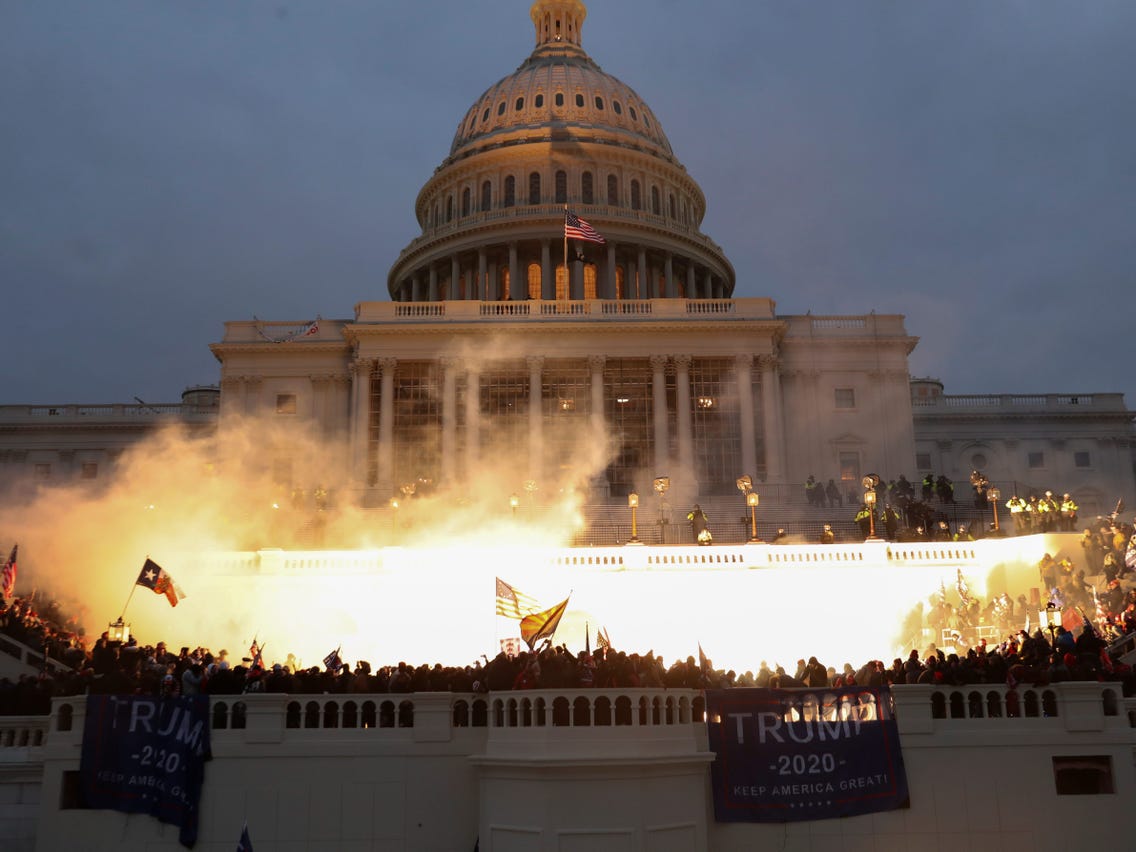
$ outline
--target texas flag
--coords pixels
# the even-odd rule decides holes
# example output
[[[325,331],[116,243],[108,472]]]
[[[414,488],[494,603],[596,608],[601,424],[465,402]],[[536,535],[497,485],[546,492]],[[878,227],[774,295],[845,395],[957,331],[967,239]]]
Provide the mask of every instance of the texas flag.
[[[161,568],[158,564],[147,558],[135,584],[148,588],[157,594],[164,594],[172,607],[176,606],[179,600],[184,598],[185,594],[176,584],[171,576]]]

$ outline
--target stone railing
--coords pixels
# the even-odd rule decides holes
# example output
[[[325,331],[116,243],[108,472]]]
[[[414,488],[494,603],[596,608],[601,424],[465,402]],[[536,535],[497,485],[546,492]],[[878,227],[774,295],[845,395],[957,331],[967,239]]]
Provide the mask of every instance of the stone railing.
[[[1027,410],[1061,411],[1065,414],[1111,412],[1126,412],[1122,394],[1116,393],[1071,395],[1067,394],[1024,395],[1007,394],[993,395],[946,395],[912,398],[912,405],[916,415],[933,411],[958,411],[967,410],[988,413],[995,410],[1010,411],[1017,413]]]

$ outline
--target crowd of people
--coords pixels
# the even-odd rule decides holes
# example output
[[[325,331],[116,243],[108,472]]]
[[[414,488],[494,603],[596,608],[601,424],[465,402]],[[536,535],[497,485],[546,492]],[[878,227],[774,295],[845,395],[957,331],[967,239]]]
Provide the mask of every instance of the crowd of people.
[[[958,505],[955,494],[955,483],[945,475],[925,474],[918,487],[901,474],[897,479],[885,481],[872,476],[872,504],[865,500],[865,494],[850,488],[844,495],[833,478],[823,485],[811,474],[803,485],[808,506],[822,509],[841,508],[846,504],[858,509],[851,517],[865,539],[871,534],[893,541],[945,541],[972,540],[990,535],[1024,535],[1052,532],[1075,532],[1080,525],[1079,506],[1068,492],[1058,496],[1050,490],[1022,495],[1015,491],[1002,504],[1002,498],[1007,496],[994,489],[987,477],[977,470],[970,474],[971,503],[974,509],[984,512],[990,509],[992,500],[997,500],[1004,521],[994,530],[994,521],[976,525],[963,522],[953,527],[947,509]],[[1116,522],[1117,511],[1109,517],[1097,517],[1093,523],[1098,528],[1102,522]],[[822,533],[819,543],[827,543],[835,539]]]
[[[1111,522],[1111,539],[1104,529],[1086,530],[1084,569],[1046,554],[1038,566],[1038,583],[1060,623],[1033,624],[1041,601],[1001,594],[984,602],[971,594],[960,571],[954,596],[944,587],[933,601],[915,611],[910,653],[889,663],[877,658],[855,666],[845,661],[839,669],[803,657],[791,668],[761,662],[756,671],[717,670],[709,659],[692,657],[668,665],[652,651],[631,653],[606,647],[575,652],[550,643],[535,651],[485,657],[462,667],[400,663],[373,668],[369,662],[345,663],[334,653],[320,666],[301,667],[290,654],[282,663],[266,664],[255,640],[247,655],[231,661],[227,650],[181,647],[176,653],[162,642],[141,646],[134,636],[117,643],[105,632],[89,647],[53,603],[38,611],[34,601],[18,597],[0,608],[0,634],[43,652],[44,667],[38,674],[0,680],[0,714],[47,715],[52,697],[85,694],[186,694],[237,695],[252,692],[299,694],[446,691],[470,693],[533,688],[720,688],[753,686],[796,687],[903,684],[1048,683],[1066,680],[1115,680],[1123,683],[1126,694],[1136,694],[1136,673],[1106,652],[1111,644],[1136,631],[1136,562],[1110,559],[1130,527]],[[1101,577],[1102,591],[1088,581],[1087,576]],[[1001,641],[989,641],[992,629]]]

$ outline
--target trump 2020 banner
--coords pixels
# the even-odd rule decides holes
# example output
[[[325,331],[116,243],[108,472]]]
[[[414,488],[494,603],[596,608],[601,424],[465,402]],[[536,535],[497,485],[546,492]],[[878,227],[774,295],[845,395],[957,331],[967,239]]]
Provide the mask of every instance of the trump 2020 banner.
[[[780,822],[824,819],[908,807],[908,789],[889,689],[883,688],[846,687],[826,689],[731,689],[706,691],[709,742],[716,756],[711,769],[716,821],[722,822]]]
[[[151,814],[160,821],[179,826],[179,842],[190,848],[196,843],[200,796],[204,777],[204,762],[210,758],[209,696],[172,697],[88,695],[80,768],[81,785],[85,807]]]

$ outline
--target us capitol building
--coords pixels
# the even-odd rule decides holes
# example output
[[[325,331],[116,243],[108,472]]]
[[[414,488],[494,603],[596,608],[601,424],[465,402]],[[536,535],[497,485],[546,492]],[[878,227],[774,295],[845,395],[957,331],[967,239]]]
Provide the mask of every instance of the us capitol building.
[[[594,506],[624,504],[630,491],[649,492],[654,477],[667,476],[675,503],[729,496],[745,474],[772,504],[800,499],[800,485],[810,475],[852,485],[870,471],[887,479],[933,472],[963,482],[975,467],[1004,489],[1072,491],[1085,512],[1107,512],[1119,497],[1134,498],[1132,417],[1120,394],[946,397],[935,380],[911,382],[907,358],[917,343],[900,316],[871,313],[857,316],[779,315],[772,298],[735,298],[735,271],[721,247],[700,230],[707,199],[672,149],[658,116],[628,85],[604,72],[582,47],[583,2],[533,3],[536,46],[519,68],[488,88],[459,119],[448,155],[424,184],[414,206],[421,233],[402,251],[387,274],[388,301],[360,301],[350,320],[228,321],[223,339],[211,347],[220,364],[219,395],[193,388],[182,406],[0,406],[0,475],[7,484],[105,478],[122,450],[167,415],[183,418],[200,431],[245,415],[275,418],[342,442],[341,469],[328,477],[364,505],[383,506],[410,482],[463,483],[482,463],[494,464],[507,491],[535,484],[545,496],[570,486]],[[283,443],[266,448],[266,460],[284,484],[313,488],[293,468],[295,448]],[[563,238],[568,209],[603,235],[603,244]]]
[[[223,437],[251,417],[281,425],[257,448],[283,487],[307,488],[302,432],[340,449],[336,470],[319,472],[346,500],[380,510],[415,486],[456,487],[489,475],[507,492],[575,493],[593,518],[666,480],[674,502],[731,505],[745,476],[772,506],[792,512],[809,474],[856,489],[862,476],[945,474],[963,485],[976,467],[1005,491],[1056,489],[1073,492],[1085,515],[1109,512],[1118,498],[1135,505],[1133,416],[1120,394],[946,395],[940,382],[910,377],[907,358],[917,343],[900,315],[781,316],[771,298],[735,298],[735,272],[721,247],[700,231],[707,199],[675,155],[655,111],[585,54],[580,34],[587,10],[579,0],[537,0],[531,7],[536,46],[519,68],[487,89],[460,118],[448,154],[424,185],[414,206],[421,232],[390,266],[387,301],[360,301],[350,319],[231,321],[212,350],[220,364],[219,386],[191,387],[175,405],[0,405],[0,490],[9,502],[43,484],[101,483],[111,478],[121,457],[165,422],[179,422],[201,438]],[[1122,803],[1133,795],[1136,703],[1114,683],[1069,681],[1055,684],[904,685],[869,723],[894,713],[911,800],[875,814],[761,823],[718,821],[711,799],[711,733],[720,724],[699,689],[536,689],[523,692],[210,696],[211,755],[201,795],[200,849],[231,849],[245,821],[259,849],[538,852],[730,852],[763,848],[947,848],[1059,850],[1071,841],[1110,847],[1132,833]],[[669,617],[673,630],[703,603],[709,633],[732,606],[746,627],[767,617],[761,583],[790,575],[795,588],[825,584],[835,604],[862,594],[840,616],[869,612],[877,588],[903,581],[925,595],[995,563],[1004,581],[1014,552],[1075,544],[1075,534],[952,543],[689,547],[564,548],[551,572],[602,603],[617,586]],[[49,716],[0,716],[0,849],[178,849],[177,830],[145,817],[90,808],[79,793],[89,716],[85,697],[54,697]],[[354,570],[342,606],[360,606],[359,623],[420,619],[417,594],[384,599],[383,577],[412,575],[456,589],[460,572],[394,547],[370,553],[375,571]],[[177,614],[241,590],[327,585],[334,559],[363,559],[358,554],[289,554],[271,547],[240,581],[195,559],[195,596]],[[811,696],[773,723],[804,721],[832,734],[850,725],[825,695]],[[0,676],[34,673],[36,650],[8,643],[0,654]],[[568,210],[596,230],[603,241],[564,239]],[[308,597],[295,591],[273,599],[305,608],[297,631],[311,630]],[[450,621],[441,630],[472,648],[472,632]],[[806,624],[838,624],[810,601]],[[1037,583],[1033,560],[1011,579]],[[690,574],[690,597],[673,592]]]

